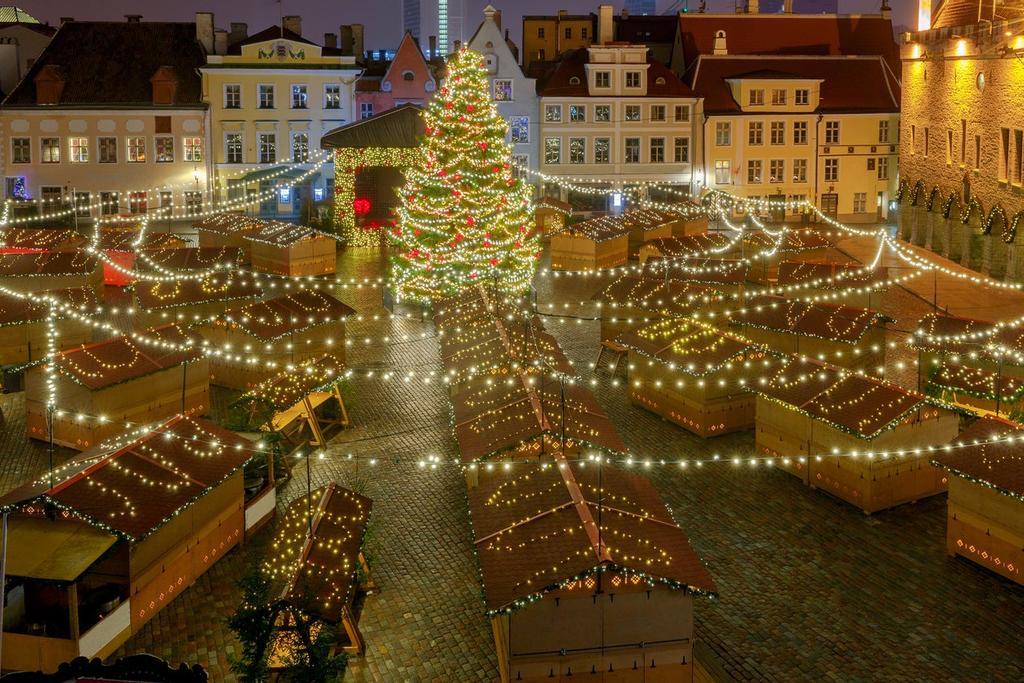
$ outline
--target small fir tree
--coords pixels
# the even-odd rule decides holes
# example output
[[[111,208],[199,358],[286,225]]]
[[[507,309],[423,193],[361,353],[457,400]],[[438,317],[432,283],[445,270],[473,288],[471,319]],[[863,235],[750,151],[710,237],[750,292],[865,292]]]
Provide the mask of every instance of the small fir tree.
[[[448,77],[424,113],[425,133],[420,149],[420,162],[406,170],[396,222],[390,237],[398,252],[392,259],[396,297],[421,301],[453,295],[467,287],[484,282],[512,295],[528,290],[540,255],[538,238],[531,232],[531,193],[528,186],[513,176],[510,145],[505,141],[508,126],[491,100],[483,56],[464,48],[448,61]]]

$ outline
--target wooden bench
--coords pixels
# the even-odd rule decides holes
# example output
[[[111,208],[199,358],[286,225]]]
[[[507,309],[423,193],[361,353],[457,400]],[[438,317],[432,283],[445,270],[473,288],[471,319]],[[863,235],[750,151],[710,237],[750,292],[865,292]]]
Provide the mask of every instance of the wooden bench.
[[[339,387],[335,385],[330,391],[315,391],[308,394],[301,400],[286,410],[276,413],[262,429],[279,433],[295,448],[307,443],[311,446],[324,446],[328,440],[324,433],[335,427],[342,428],[347,427],[350,423],[345,403],[340,393]],[[339,418],[326,418],[317,414],[317,410],[332,399],[336,399],[340,409]],[[306,427],[312,436],[308,441],[301,438],[301,434]]]
[[[611,374],[614,377],[617,373],[620,364],[623,357],[628,354],[628,349],[624,346],[612,340],[606,340],[601,343],[601,348],[595,363],[595,370],[599,369],[606,350],[610,355],[614,355],[614,364],[612,365]]]

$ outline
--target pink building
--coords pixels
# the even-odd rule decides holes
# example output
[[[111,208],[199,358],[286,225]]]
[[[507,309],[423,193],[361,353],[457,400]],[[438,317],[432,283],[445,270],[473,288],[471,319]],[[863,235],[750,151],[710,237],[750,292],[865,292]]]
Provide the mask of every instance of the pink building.
[[[356,82],[356,113],[359,118],[364,119],[392,108],[397,105],[409,103],[422,106],[429,100],[436,88],[436,80],[433,66],[427,62],[416,41],[410,33],[406,32],[392,62],[367,60],[367,67],[362,77]]]

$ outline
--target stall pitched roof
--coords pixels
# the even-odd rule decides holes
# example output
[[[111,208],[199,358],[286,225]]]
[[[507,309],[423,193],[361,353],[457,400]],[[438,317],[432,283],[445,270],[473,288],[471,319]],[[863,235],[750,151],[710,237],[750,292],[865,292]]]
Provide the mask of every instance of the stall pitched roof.
[[[43,321],[49,316],[50,306],[46,303],[37,300],[42,297],[47,297],[64,306],[83,311],[95,308],[98,302],[93,287],[77,287],[36,292],[33,298],[0,292],[0,327]],[[57,318],[64,318],[68,316],[59,308],[55,311]]]
[[[255,278],[240,277],[227,272],[221,274],[212,274],[200,279],[183,279],[147,281],[138,281],[132,286],[138,306],[143,310],[150,311],[186,306],[208,302],[219,302],[250,298],[262,295],[262,290]]]
[[[85,238],[74,230],[66,228],[24,228],[14,227],[3,231],[0,235],[0,249],[17,250],[23,249],[30,250],[49,251],[76,247],[85,242]]]
[[[275,537],[273,557],[263,564],[268,578],[285,582],[279,599],[299,609],[306,610],[318,618],[333,623],[340,621],[354,587],[359,555],[372,507],[371,499],[332,483],[313,491],[291,502]],[[313,535],[309,537],[308,510],[313,509],[312,521]]]
[[[49,252],[5,254],[0,254],[0,277],[44,275],[52,276],[65,275],[83,275],[92,273],[97,268],[98,262],[97,258],[82,251],[51,251]]]
[[[135,268],[141,270],[152,270],[157,268],[180,271],[207,270],[220,267],[226,270],[231,269],[240,264],[242,256],[242,251],[239,247],[225,246],[218,247],[192,247],[149,249],[143,249],[143,257],[135,263]]]
[[[355,313],[353,309],[329,294],[311,289],[302,289],[295,292],[259,302],[255,302],[226,311],[216,322],[233,326],[251,335],[264,340],[271,341],[291,333],[344,319]]]
[[[876,286],[888,281],[888,269],[884,267],[869,268],[856,263],[785,261],[778,266],[778,286],[786,286],[799,284],[826,289],[840,289],[852,287]]]
[[[978,420],[958,436],[949,450],[942,451],[932,460],[932,464],[946,469],[955,475],[993,489],[1004,495],[1024,501],[1024,458],[1019,441],[1024,428],[1021,424],[998,418],[986,417]],[[1016,434],[1018,443],[1006,438]]]
[[[0,497],[0,510],[9,512],[18,510],[29,515],[43,515],[47,504],[51,504],[92,525],[132,542],[142,540],[243,466],[257,451],[251,441],[201,418],[179,415],[150,428],[144,428],[122,434],[76,456],[55,472],[52,486],[48,473]]]
[[[236,400],[235,404],[251,400],[262,400],[268,402],[275,411],[282,411],[293,407],[312,392],[321,391],[341,380],[344,372],[344,363],[332,354],[324,354],[298,364],[293,370],[283,371],[259,383]]]
[[[239,212],[223,212],[193,223],[193,227],[202,232],[208,232],[226,236],[238,234],[244,234],[259,229],[268,222],[256,217],[252,217]]]
[[[95,242],[96,248],[104,251],[135,252],[141,249],[172,249],[184,247],[186,243],[179,235],[150,231],[142,233],[139,229],[102,227]]]
[[[403,104],[366,119],[358,120],[331,130],[321,136],[321,147],[327,149],[350,148],[409,148],[418,147],[425,132],[425,125],[422,118],[422,108],[413,104]]]
[[[667,280],[659,277],[625,275],[618,278],[591,298],[608,305],[612,314],[618,316],[629,316],[631,311],[653,311],[678,316],[685,315],[700,307],[723,299],[724,295],[721,291],[709,286],[671,279]]]
[[[656,322],[640,329],[623,333],[616,338],[617,342],[642,354],[666,363],[673,364],[681,371],[700,378],[712,373],[729,363],[749,353],[765,353],[766,348],[741,336],[726,332],[707,324],[690,319],[670,319]]]
[[[35,517],[16,515],[9,519],[8,553],[6,571],[8,575],[63,582],[73,582],[100,558],[118,540],[116,536],[88,524],[71,519],[51,520],[45,517]]]
[[[740,327],[749,326],[853,344],[857,343],[869,330],[886,318],[880,312],[836,303],[810,302],[774,297],[764,297],[748,303],[744,310],[733,316],[732,323]]]
[[[610,466],[592,467],[562,461],[543,470],[532,466],[526,476],[515,470],[493,476],[467,492],[487,612],[513,611],[545,593],[565,587],[598,571],[609,570],[616,574],[610,581],[640,581],[703,594],[716,594],[715,584],[680,527],[675,523],[653,485],[645,478]]]
[[[959,394],[990,400],[998,400],[1006,402],[1014,402],[1024,396],[1024,382],[1016,378],[1003,375],[997,372],[966,366],[952,365],[944,363],[931,373],[928,379],[929,389],[947,390]]]
[[[702,258],[649,256],[645,261],[641,270],[643,275],[663,278],[667,275],[670,280],[717,285],[737,285],[745,282],[751,265],[747,260],[723,258]]]
[[[264,243],[281,247],[288,247],[303,240],[323,235],[309,226],[279,221],[270,221],[258,229],[247,233],[243,236],[245,240]]]

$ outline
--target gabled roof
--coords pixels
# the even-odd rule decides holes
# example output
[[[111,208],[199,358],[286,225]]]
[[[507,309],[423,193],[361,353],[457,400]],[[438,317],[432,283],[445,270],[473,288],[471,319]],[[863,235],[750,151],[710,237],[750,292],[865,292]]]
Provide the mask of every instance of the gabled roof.
[[[966,366],[944,363],[928,376],[928,388],[932,390],[944,390],[957,394],[989,400],[999,400],[1010,403],[1017,401],[1024,395],[1024,383],[1019,379],[988,370]]]
[[[586,72],[589,52],[587,48],[580,48],[565,55],[550,74],[541,83],[539,80],[537,91],[542,97],[561,97],[565,96],[584,97],[589,96]],[[665,65],[650,59],[647,74],[647,94],[643,96],[635,95],[641,99],[651,97],[655,98],[674,97],[685,98],[695,96],[690,88],[682,81]],[[617,94],[616,98],[634,97],[626,94]],[[606,98],[606,94],[595,95]]]
[[[52,36],[56,33],[57,29],[47,24],[40,23],[38,19],[31,15],[21,8],[14,6],[2,6],[0,9],[0,29],[13,26],[19,26],[36,32],[48,37]]]
[[[1005,495],[1024,500],[1024,455],[1019,442],[1019,437],[1024,431],[1024,426],[1010,421],[997,418],[987,417],[978,420],[958,436],[951,449],[942,451],[931,461],[934,465],[945,468],[955,475],[993,489]],[[1011,435],[1017,435],[1016,442],[1005,439]],[[962,446],[956,444],[974,444]]]
[[[0,277],[15,276],[25,276],[29,277],[39,275],[55,276],[60,275],[85,275],[91,273],[97,268],[98,262],[97,258],[82,251],[56,251],[50,252],[0,254]]]
[[[651,256],[645,260],[642,270],[643,275],[658,277],[665,277],[667,268],[669,279],[683,281],[716,285],[736,285],[744,282],[750,267],[749,262],[739,259],[717,258],[678,258]]]
[[[624,275],[614,281],[591,299],[605,303],[603,315],[621,318],[630,316],[634,313],[654,312],[678,316],[690,314],[695,309],[722,299],[722,292],[711,287],[672,279],[667,280],[659,277]]]
[[[748,303],[744,310],[733,315],[732,322],[741,327],[748,326],[848,343],[855,344],[884,317],[880,312],[834,303],[807,302],[799,300],[789,300],[779,297],[766,297]]]
[[[135,229],[113,228],[105,227],[100,229],[99,239],[95,240],[97,248],[105,251],[134,252],[140,249],[163,249],[184,247],[186,243],[181,236],[170,233],[147,231],[140,236],[140,232]]]
[[[700,55],[713,55],[716,32],[725,30],[727,49],[730,55],[771,55],[840,56],[859,55],[884,57],[893,73],[900,73],[899,48],[895,41],[891,20],[878,14],[852,15],[818,14],[744,14],[681,13],[678,18],[683,62],[689,79],[692,75],[693,66]]]
[[[321,391],[341,380],[344,370],[344,363],[334,355],[326,353],[302,362],[292,370],[285,370],[259,383],[236,400],[235,405],[258,399],[267,403],[277,412],[286,410],[296,405],[312,392]]]
[[[405,31],[394,58],[387,67],[382,76],[382,81],[387,81],[392,80],[392,71],[399,62],[399,56],[413,55],[417,62],[417,68],[421,68],[429,81],[434,81],[434,75],[421,50],[416,40],[409,31]]]
[[[147,248],[143,250],[143,257],[136,261],[135,268],[141,270],[152,269],[158,266],[163,269],[184,271],[195,270],[207,270],[217,267],[234,267],[240,262],[242,254],[240,247],[224,246],[218,247],[191,247],[151,249]]]
[[[84,237],[74,230],[65,228],[21,228],[16,227],[5,230],[0,236],[0,249],[7,250],[31,250],[46,251],[77,247],[85,241]]]
[[[290,333],[344,319],[356,311],[329,294],[309,289],[303,289],[293,293],[231,309],[218,319],[218,323],[238,328],[248,334],[266,341],[271,341]]]
[[[229,45],[227,55],[241,55],[241,47],[253,44],[282,39],[294,42],[303,43],[309,45],[317,45],[317,44],[282,26],[278,25],[274,25],[246,37]]]
[[[376,147],[393,148],[397,147],[406,148],[419,147],[421,138],[425,131],[421,107],[413,104],[403,104],[366,119],[358,120],[331,130],[321,136],[321,147],[326,149],[337,148],[359,148]]]
[[[779,74],[786,73],[792,76],[775,75],[770,78],[795,78],[821,81],[821,97],[816,112],[833,113],[864,112],[894,113],[900,110],[900,90],[898,81],[881,57],[758,57],[705,55],[699,58],[694,69],[692,84],[694,94],[704,98],[704,111],[709,114],[738,113],[743,109],[734,98],[728,80],[746,77],[761,79],[765,70]]]
[[[487,612],[492,613],[517,609],[544,594],[590,576],[594,571],[609,570],[608,589],[613,591],[623,580],[706,594],[716,594],[715,583],[648,479],[608,465],[597,467],[568,462],[543,469],[533,465],[525,475],[515,470],[497,474],[468,491],[469,505]]]
[[[680,371],[696,377],[702,377],[715,372],[729,363],[740,360],[749,353],[764,353],[764,347],[742,336],[723,331],[710,325],[690,319],[684,318],[659,321],[635,331],[624,332],[616,338],[617,342],[641,354],[673,366]]]
[[[90,524],[111,532],[131,542],[138,542],[158,529],[240,468],[257,452],[251,441],[203,419],[178,415],[152,428],[127,433],[77,455],[55,472],[53,486],[46,474],[4,495],[0,500],[0,509],[6,512],[31,508],[30,514],[40,514],[44,509],[35,503],[53,504]]]
[[[856,263],[784,261],[778,267],[778,286],[785,286],[801,284],[811,288],[834,289],[843,289],[851,287],[862,287],[870,285],[880,285],[888,280],[888,269],[884,267],[869,268]]]
[[[201,79],[198,69],[205,64],[205,52],[197,40],[195,23],[189,22],[64,22],[25,76],[4,101],[4,107],[37,106],[35,77],[45,67],[56,66],[62,70],[65,81],[59,104],[54,106],[72,108],[95,105],[115,107],[164,108],[202,108]],[[169,68],[178,79],[174,105],[153,105],[151,79],[161,68]]]
[[[141,280],[132,285],[138,307],[144,311],[151,311],[188,306],[213,301],[221,302],[255,297],[263,293],[255,279],[226,272],[220,274],[211,274],[201,279],[187,278],[150,281]]]
[[[51,307],[42,301],[38,303],[26,296],[19,296],[0,292],[0,327],[47,320]],[[90,287],[76,287],[71,288],[52,290],[35,293],[34,297],[42,297],[47,296],[63,304],[79,310],[87,311],[96,307],[97,301],[94,289]],[[66,317],[58,308],[55,312],[58,318]]]

